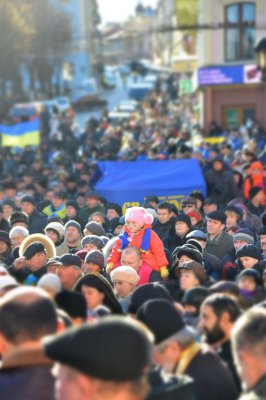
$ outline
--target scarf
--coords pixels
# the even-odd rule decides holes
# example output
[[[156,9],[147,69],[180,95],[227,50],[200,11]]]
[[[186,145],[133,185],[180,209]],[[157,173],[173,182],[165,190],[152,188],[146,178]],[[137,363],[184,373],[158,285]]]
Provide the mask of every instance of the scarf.
[[[193,343],[193,344],[189,346],[182,352],[181,357],[178,363],[177,370],[176,368],[176,373],[179,374],[183,375],[186,371],[188,367],[192,360],[195,356],[201,349],[201,345],[196,342]]]
[[[145,228],[145,231],[143,235],[141,244],[140,249],[140,251],[144,253],[148,253],[149,252],[151,236],[151,228]],[[130,245],[129,236],[128,232],[124,231],[119,237],[121,241],[120,251],[124,249]]]

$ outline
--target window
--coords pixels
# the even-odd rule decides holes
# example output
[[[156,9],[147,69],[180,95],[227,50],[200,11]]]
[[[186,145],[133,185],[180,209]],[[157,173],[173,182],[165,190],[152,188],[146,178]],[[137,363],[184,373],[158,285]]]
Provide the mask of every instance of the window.
[[[254,2],[247,2],[245,3],[236,3],[225,7],[225,57],[226,61],[231,61],[250,60],[254,59],[255,30],[255,6]]]

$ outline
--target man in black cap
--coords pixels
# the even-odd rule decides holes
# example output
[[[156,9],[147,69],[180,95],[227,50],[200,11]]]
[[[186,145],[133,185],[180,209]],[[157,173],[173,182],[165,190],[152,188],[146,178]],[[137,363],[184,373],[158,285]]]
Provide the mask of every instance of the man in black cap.
[[[203,208],[204,214],[205,216],[210,213],[218,210],[218,205],[217,201],[211,198],[206,198],[204,201]]]
[[[216,256],[221,260],[233,247],[233,241],[232,236],[225,232],[226,216],[224,212],[220,211],[213,211],[207,215],[207,237],[206,250],[207,252]]]
[[[237,391],[232,377],[229,371],[214,352],[208,348],[206,348],[196,342],[194,330],[186,326],[175,306],[167,300],[156,299],[148,301],[142,305],[137,314],[137,319],[146,324],[155,336],[155,345],[154,359],[155,363],[160,365],[168,372],[180,374],[186,374],[194,379],[196,389],[197,399],[202,400],[235,400],[237,397]]]
[[[49,357],[60,363],[58,378],[58,400],[71,400],[75,399],[84,400],[119,400],[123,399],[132,400],[144,400],[147,393],[147,383],[144,378],[150,367],[153,345],[153,336],[143,325],[136,321],[117,317],[106,317],[93,324],[70,329],[58,336],[52,337],[44,341],[44,350]]]
[[[28,245],[25,250],[23,254],[25,261],[25,265],[27,268],[25,272],[26,273],[28,272],[27,276],[25,280],[25,284],[32,285],[36,285],[38,281],[43,275],[47,273],[47,268],[46,264],[47,260],[47,255],[46,250],[42,242],[35,241]]]
[[[55,333],[57,326],[57,320],[56,311],[53,303],[45,292],[39,288],[25,287],[13,289],[3,296],[0,302],[0,350],[1,356],[0,383],[1,399],[54,400],[54,378],[51,372],[52,366],[52,362],[42,354],[40,342],[44,336]]]
[[[58,265],[57,272],[63,288],[70,291],[81,276],[82,273],[81,268],[81,260],[77,255],[68,253],[60,257],[59,261],[60,265]]]
[[[218,257],[214,255],[209,253],[206,249],[207,234],[204,232],[200,230],[193,230],[187,234],[186,237],[186,243],[194,246],[198,248],[202,255],[203,259],[204,268],[205,268],[207,274],[213,278],[214,280],[218,280],[220,278],[221,266],[221,261]]]
[[[22,210],[28,217],[28,229],[30,234],[37,233],[43,233],[44,229],[47,224],[47,216],[37,211],[35,199],[31,195],[25,194],[21,199],[21,206]]]
[[[79,213],[79,217],[84,221],[84,225],[88,222],[89,218],[93,213],[98,212],[105,214],[105,210],[103,206],[101,205],[100,201],[100,197],[96,192],[90,191],[86,193],[86,206],[82,209],[81,209]]]
[[[59,257],[66,253],[76,253],[77,251],[82,249],[82,245],[81,242],[82,236],[81,225],[77,222],[73,220],[71,220],[66,223],[64,227],[65,229],[65,239],[63,243],[56,248],[56,253]]]

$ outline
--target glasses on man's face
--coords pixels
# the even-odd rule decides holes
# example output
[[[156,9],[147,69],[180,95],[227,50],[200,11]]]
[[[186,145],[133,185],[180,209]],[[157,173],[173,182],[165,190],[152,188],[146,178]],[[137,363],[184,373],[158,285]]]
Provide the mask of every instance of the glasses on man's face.
[[[184,204],[183,203],[182,208],[192,208],[195,206],[191,204]]]

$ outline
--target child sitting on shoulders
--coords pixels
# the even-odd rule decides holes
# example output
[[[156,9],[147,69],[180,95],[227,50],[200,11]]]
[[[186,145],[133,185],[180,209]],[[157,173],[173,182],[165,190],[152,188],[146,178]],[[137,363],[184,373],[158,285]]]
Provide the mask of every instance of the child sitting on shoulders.
[[[167,270],[168,261],[165,254],[163,244],[159,237],[152,229],[153,216],[147,213],[146,209],[142,207],[131,207],[126,210],[125,219],[126,224],[125,225],[124,232],[119,236],[111,253],[108,259],[107,270],[109,273],[120,260],[122,250],[129,246],[137,247],[141,252],[143,262],[147,264],[156,271],[160,272],[162,278],[167,278],[168,274],[168,268]]]

